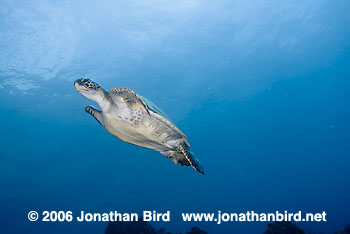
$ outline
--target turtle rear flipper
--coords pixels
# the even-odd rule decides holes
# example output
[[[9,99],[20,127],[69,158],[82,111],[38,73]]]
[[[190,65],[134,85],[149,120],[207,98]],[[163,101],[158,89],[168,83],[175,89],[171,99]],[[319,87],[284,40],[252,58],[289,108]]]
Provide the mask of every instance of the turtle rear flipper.
[[[178,150],[173,150],[161,152],[161,154],[170,159],[175,163],[184,166],[191,166],[197,171],[202,174],[206,174],[204,172],[204,170],[195,156],[182,145],[181,144]]]
[[[189,151],[185,145],[181,144],[179,146],[179,150],[184,156],[193,168],[197,171],[202,174],[205,174],[203,167],[202,167],[197,159],[192,152]]]

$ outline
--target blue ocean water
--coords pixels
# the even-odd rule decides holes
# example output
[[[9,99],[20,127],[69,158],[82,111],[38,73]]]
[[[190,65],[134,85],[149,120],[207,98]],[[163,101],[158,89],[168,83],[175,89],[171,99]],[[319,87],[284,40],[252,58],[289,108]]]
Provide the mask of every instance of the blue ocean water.
[[[163,227],[172,232],[185,232],[195,225],[210,233],[264,233],[268,223],[187,223],[181,221],[181,212],[244,212],[252,210],[259,212],[291,211],[316,212],[327,211],[327,222],[296,223],[309,233],[332,233],[345,227],[350,221],[350,107],[350,4],[349,0],[291,1],[264,0],[248,1],[201,1],[197,0],[163,1],[40,1],[17,1],[3,0],[0,4],[0,117],[1,123],[0,145],[0,233],[103,233],[107,223],[30,222],[27,217],[28,211],[61,210],[103,212],[114,210],[122,212],[140,212],[144,210],[171,211],[171,222],[151,223],[158,228]],[[193,151],[205,169],[206,175],[201,175],[191,168],[176,165],[157,152],[125,143],[108,134],[91,116],[84,112],[84,107],[95,103],[84,98],[74,90],[73,81],[86,76],[107,89],[114,87],[130,88],[156,103],[186,135]]]

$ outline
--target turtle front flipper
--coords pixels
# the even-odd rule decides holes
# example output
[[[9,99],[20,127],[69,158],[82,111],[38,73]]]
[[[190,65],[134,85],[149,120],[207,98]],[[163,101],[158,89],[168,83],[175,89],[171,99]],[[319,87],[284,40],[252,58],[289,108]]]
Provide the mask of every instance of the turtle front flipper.
[[[197,159],[193,154],[192,152],[188,151],[187,147],[183,146],[185,145],[180,144],[178,150],[173,150],[161,152],[161,154],[170,159],[175,163],[184,166],[191,166],[197,171],[202,174],[205,174],[204,171],[203,167],[202,167]]]
[[[142,109],[143,110],[149,115],[150,115],[149,110],[147,106],[143,100],[132,90],[127,88],[112,88],[111,90],[110,88],[109,94],[113,101],[114,102],[117,104],[121,101],[122,101],[129,104],[130,105],[135,106]]]
[[[85,106],[85,111],[91,115],[103,126],[103,120],[102,116],[101,111],[100,111],[95,108],[91,106],[87,106],[86,108]]]

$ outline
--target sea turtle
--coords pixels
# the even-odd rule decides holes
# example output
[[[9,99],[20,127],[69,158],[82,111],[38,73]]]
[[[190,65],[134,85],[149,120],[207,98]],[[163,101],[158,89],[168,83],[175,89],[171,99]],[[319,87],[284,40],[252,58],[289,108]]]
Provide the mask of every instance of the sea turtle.
[[[74,84],[75,89],[82,95],[87,98],[97,102],[101,109],[101,111],[91,106],[86,106],[85,111],[91,115],[112,135],[123,141],[136,145],[158,151],[163,155],[171,160],[175,163],[184,166],[191,166],[200,173],[204,175],[204,171],[200,164],[193,154],[189,150],[190,146],[185,135],[178,129],[158,107],[147,99],[137,94],[133,90],[126,88],[113,88],[108,92],[95,82],[88,79],[83,78],[75,81]]]

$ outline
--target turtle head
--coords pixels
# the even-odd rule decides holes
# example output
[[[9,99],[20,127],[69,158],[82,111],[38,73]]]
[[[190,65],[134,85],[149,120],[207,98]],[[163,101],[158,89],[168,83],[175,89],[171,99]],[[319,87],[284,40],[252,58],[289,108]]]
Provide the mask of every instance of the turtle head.
[[[97,101],[102,94],[103,94],[103,90],[97,83],[85,78],[81,78],[83,79],[79,79],[74,82],[74,86],[77,91],[78,92],[85,97],[92,100]]]
[[[98,103],[102,110],[109,108],[110,104],[109,100],[108,95],[104,89],[100,86],[97,83],[85,78],[75,80],[74,85],[75,89],[83,96]]]

